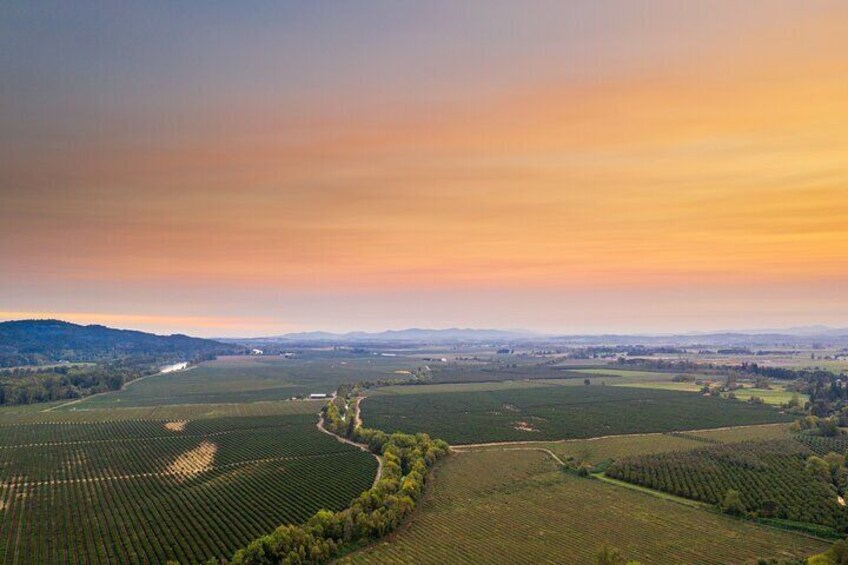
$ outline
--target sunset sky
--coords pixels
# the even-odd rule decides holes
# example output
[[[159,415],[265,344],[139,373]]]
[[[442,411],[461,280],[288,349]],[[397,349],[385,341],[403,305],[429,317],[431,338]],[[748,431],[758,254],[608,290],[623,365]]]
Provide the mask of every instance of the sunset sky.
[[[413,326],[522,328],[563,333],[657,332],[848,324],[848,3],[844,0],[666,0],[347,2],[12,2],[0,3],[0,319],[59,317],[71,321],[211,336],[256,336],[306,330],[375,330]]]

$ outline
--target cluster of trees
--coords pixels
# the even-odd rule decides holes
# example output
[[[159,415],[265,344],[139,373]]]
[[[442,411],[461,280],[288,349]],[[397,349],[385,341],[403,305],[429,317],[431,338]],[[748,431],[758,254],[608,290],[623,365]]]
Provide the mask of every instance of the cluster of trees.
[[[352,403],[331,401],[323,409],[324,425],[326,429],[357,442],[368,445],[369,449],[383,458],[382,474],[376,484],[353,501],[350,507],[337,513],[322,509],[303,525],[283,525],[273,532],[250,543],[247,547],[236,552],[230,562],[235,565],[258,565],[322,563],[361,544],[380,538],[396,528],[411,514],[422,494],[431,467],[450,450],[442,440],[434,440],[425,434],[387,434],[382,431],[355,426]]]
[[[843,435],[841,419],[846,417],[845,415],[837,416],[821,417],[810,414],[793,422],[790,428],[793,432],[826,437],[835,437]]]
[[[822,417],[838,414],[848,407],[848,376],[821,369],[793,369],[778,367],[768,367],[760,366],[755,363],[744,363],[739,367],[742,372],[766,378],[793,381],[790,387],[798,392],[808,394],[810,398],[808,408],[811,414]],[[848,425],[848,416],[844,421]]]
[[[120,389],[123,384],[145,375],[155,373],[159,366],[151,363],[149,359],[125,359],[105,364],[69,365],[53,367],[34,367],[0,370],[0,405],[17,405],[79,398],[93,394]]]
[[[733,366],[711,364],[702,364],[684,360],[646,359],[628,359],[620,356],[617,363],[641,369],[662,372],[693,373],[723,375],[727,380],[725,388],[733,391],[733,385],[738,378],[755,379],[756,388],[769,388],[768,383],[770,379],[786,381],[792,381],[786,389],[810,395],[810,409],[812,413],[821,416],[826,416],[848,404],[848,376],[821,369],[797,369],[767,366],[746,362]]]
[[[44,367],[22,367],[11,369],[0,369],[0,405],[18,405],[74,399],[104,392],[119,390],[124,384],[141,377],[157,373],[162,365],[172,362],[175,358],[147,355],[126,357],[105,363],[72,364]],[[199,354],[189,359],[192,364],[215,358],[215,354]]]
[[[833,486],[836,491],[840,496],[845,494],[845,490],[848,485],[848,470],[846,470],[846,462],[847,456],[832,452],[822,457],[812,455],[807,458],[805,466],[806,471],[813,476]]]
[[[0,405],[17,405],[79,398],[93,394],[120,389],[127,382],[158,371],[161,365],[184,361],[195,363],[214,358],[218,355],[244,353],[244,347],[181,335],[161,336],[142,332],[113,329],[98,325],[82,326],[57,320],[25,320],[0,323]]]
[[[0,323],[0,367],[13,367],[64,362],[89,362],[104,363],[127,357],[154,356],[158,358],[179,361],[200,356],[244,353],[245,347],[181,335],[161,336],[138,331],[120,330],[98,325],[83,326],[58,320],[22,320]]]

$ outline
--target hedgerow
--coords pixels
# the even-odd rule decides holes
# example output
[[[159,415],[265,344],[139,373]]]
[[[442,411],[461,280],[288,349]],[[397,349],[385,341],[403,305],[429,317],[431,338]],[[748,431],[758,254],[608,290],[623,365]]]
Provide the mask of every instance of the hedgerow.
[[[382,431],[354,426],[353,409],[340,410],[339,405],[331,401],[323,409],[324,426],[328,430],[368,446],[371,451],[383,457],[382,475],[375,485],[355,499],[349,508],[336,512],[321,510],[302,525],[283,525],[272,533],[255,540],[234,554],[231,564],[246,565],[323,563],[333,557],[367,542],[382,537],[399,526],[412,512],[423,491],[430,469],[438,459],[448,453],[449,446],[441,440],[433,440],[425,434],[387,434]]]

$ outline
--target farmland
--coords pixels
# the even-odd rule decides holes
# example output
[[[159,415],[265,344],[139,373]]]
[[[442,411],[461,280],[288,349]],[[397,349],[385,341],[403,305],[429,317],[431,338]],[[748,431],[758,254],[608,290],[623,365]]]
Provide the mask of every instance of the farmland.
[[[330,393],[344,382],[353,382],[363,379],[376,380],[380,378],[393,379],[408,377],[408,372],[421,364],[417,361],[400,358],[388,358],[369,355],[335,354],[331,352],[311,352],[304,357],[289,359],[280,356],[222,357],[182,372],[170,374],[165,378],[161,375],[150,377],[131,383],[123,390],[89,398],[68,408],[97,408],[178,404],[235,403],[288,399],[313,393]]]
[[[590,479],[584,479],[559,471],[547,455],[533,451],[486,450],[458,454],[437,467],[431,490],[421,508],[407,528],[349,558],[351,563],[446,563],[451,562],[568,563],[592,563],[598,550],[607,543],[622,549],[626,557],[648,563],[682,563],[701,564],[742,563],[757,557],[806,556],[823,550],[827,544],[807,537],[771,529]]]
[[[432,381],[436,383],[457,383],[492,382],[509,380],[546,379],[570,379],[581,380],[585,377],[576,371],[585,367],[593,367],[584,363],[578,364],[559,365],[541,364],[536,360],[516,358],[512,357],[505,361],[496,358],[470,362],[456,362],[445,364],[430,364]]]
[[[791,439],[712,446],[690,451],[635,456],[616,461],[605,473],[610,477],[653,489],[711,504],[719,504],[729,489],[739,491],[745,511],[754,512],[763,517],[785,519],[795,522],[816,524],[836,529],[843,527],[848,518],[845,509],[837,503],[836,493],[830,484],[810,475],[805,469],[805,460],[812,453],[809,448]]]
[[[468,504],[465,515],[448,516],[457,523],[439,523],[437,535],[446,535],[468,518],[472,534],[462,538],[459,553],[469,560],[493,560],[491,550],[513,545],[531,562],[558,561],[556,555],[574,551],[575,561],[590,560],[598,545],[587,528],[603,528],[605,523],[629,524],[606,540],[651,564],[656,556],[687,558],[706,547],[706,534],[680,553],[668,553],[686,529],[699,521],[718,533],[719,555],[728,560],[755,555],[802,554],[822,549],[819,542],[771,530],[597,480],[579,479],[556,469],[544,449],[570,463],[608,464],[646,454],[682,454],[718,443],[786,438],[789,418],[775,408],[685,392],[637,387],[671,383],[672,374],[586,367],[575,363],[554,366],[525,358],[515,363],[428,363],[418,355],[378,355],[340,350],[307,350],[293,357],[225,357],[184,371],[144,378],[116,391],[74,402],[0,408],[0,563],[81,562],[196,562],[211,557],[226,557],[282,524],[301,524],[318,509],[341,510],[372,483],[377,466],[374,457],[316,430],[316,415],[325,401],[287,400],[314,392],[331,392],[343,381],[403,381],[421,375],[434,384],[398,384],[369,389],[362,405],[365,425],[386,431],[426,432],[457,444],[496,441],[535,441],[526,445],[492,446],[458,454],[437,468],[436,480],[421,512],[414,515],[411,529],[365,553],[373,561],[422,561],[419,549],[403,540],[420,524],[430,524],[432,505],[440,501],[443,478],[460,490],[449,495],[450,504]],[[499,525],[495,547],[483,547],[486,504],[508,525],[512,520],[498,515],[514,506],[526,522],[510,534]],[[604,501],[604,508],[585,525],[578,518],[586,498]],[[659,536],[649,542],[636,540],[636,528],[649,528]],[[462,484],[476,472],[480,485]],[[754,540],[744,548],[735,535]],[[521,562],[524,556],[511,552],[510,562]],[[440,507],[439,516],[460,510]],[[638,514],[631,524],[627,508]],[[451,561],[436,550],[433,557]]]
[[[539,386],[485,391],[427,392],[427,386],[391,387],[368,398],[362,403],[363,417],[368,425],[385,430],[412,433],[423,431],[455,444],[484,442],[584,438],[608,435],[657,432],[791,421],[789,417],[771,407],[750,405],[742,402],[678,392],[607,386]],[[396,394],[392,391],[403,388],[414,388],[416,393]]]
[[[314,403],[289,402],[284,405],[266,405],[256,414],[240,416],[209,416],[191,419],[196,410],[181,413],[171,408],[170,419],[120,419],[123,410],[40,413],[40,422],[0,424],[0,563],[32,563],[36,562],[147,563],[176,559],[188,563],[212,557],[229,557],[237,548],[285,523],[300,523],[321,508],[340,510],[372,483],[377,465],[372,455],[342,443],[316,429],[314,412],[305,413],[302,404],[314,409]]]

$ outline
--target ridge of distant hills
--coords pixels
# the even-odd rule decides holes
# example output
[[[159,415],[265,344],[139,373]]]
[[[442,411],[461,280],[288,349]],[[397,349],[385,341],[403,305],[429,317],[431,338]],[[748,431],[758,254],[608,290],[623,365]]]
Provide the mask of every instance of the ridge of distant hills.
[[[409,328],[401,330],[388,330],[380,332],[368,332],[358,331],[343,333],[336,333],[319,331],[292,333],[275,336],[262,337],[246,339],[221,339],[226,342],[277,343],[318,342],[338,342],[342,343],[355,342],[385,342],[447,343],[458,342],[496,342],[516,340],[526,340],[546,337],[542,334],[521,330],[504,330],[459,328],[437,329]]]
[[[126,357],[180,358],[185,360],[219,354],[243,352],[243,348],[233,344],[179,334],[164,336],[132,330],[115,329],[100,325],[80,325],[53,319],[40,320],[24,320],[0,322],[0,367],[65,362],[104,362]]]
[[[671,345],[807,345],[825,341],[831,343],[848,345],[848,328],[832,328],[824,326],[809,326],[795,328],[682,333],[678,334],[548,334],[522,330],[477,329],[465,328],[431,329],[414,328],[376,332],[357,331],[344,333],[336,333],[319,331],[291,333],[274,336],[251,338],[220,338],[223,342],[260,344],[359,343],[365,344],[414,343],[445,344],[450,343],[486,343],[491,344],[517,342],[557,343],[564,345],[633,345],[637,344],[650,345],[666,344]]]

